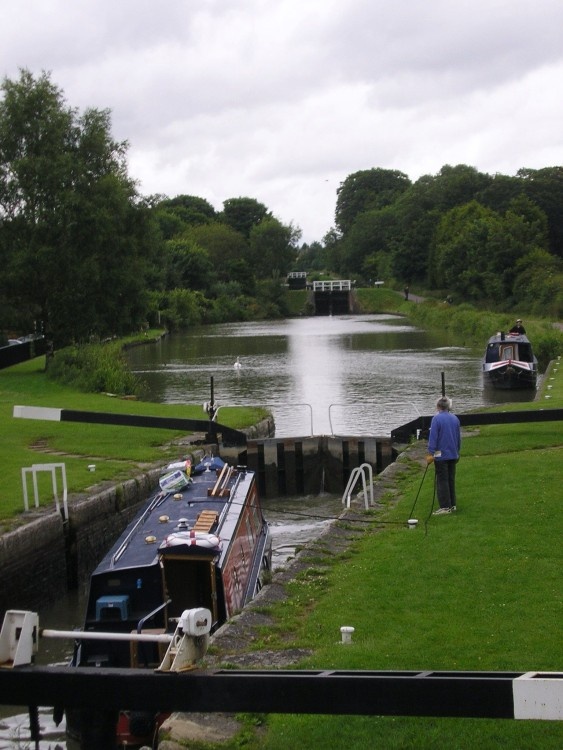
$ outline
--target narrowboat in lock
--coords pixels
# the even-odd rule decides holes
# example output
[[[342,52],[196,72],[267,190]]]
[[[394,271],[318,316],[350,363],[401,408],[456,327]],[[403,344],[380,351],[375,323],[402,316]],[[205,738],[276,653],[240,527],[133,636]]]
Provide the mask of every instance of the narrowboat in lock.
[[[487,382],[500,389],[520,389],[535,388],[537,380],[538,362],[533,352],[531,344],[526,335],[522,334],[500,332],[489,339],[482,364],[483,374]]]
[[[160,479],[160,486],[92,573],[83,630],[95,632],[173,634],[183,611],[203,607],[211,613],[211,633],[243,608],[261,588],[271,565],[271,542],[268,525],[263,515],[258,495],[255,474],[244,467],[233,467],[216,457],[205,459],[192,470],[190,460],[169,465]],[[159,668],[165,648],[161,643],[108,640],[77,640],[73,661],[74,666],[134,668]],[[121,713],[118,723],[118,746],[150,745],[151,731],[154,735],[154,717]],[[80,716],[67,711],[67,724],[70,735],[82,735]]]

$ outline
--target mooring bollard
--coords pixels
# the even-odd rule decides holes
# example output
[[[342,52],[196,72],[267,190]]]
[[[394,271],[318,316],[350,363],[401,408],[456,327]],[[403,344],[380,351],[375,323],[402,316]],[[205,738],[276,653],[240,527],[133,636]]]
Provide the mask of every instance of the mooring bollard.
[[[352,635],[354,632],[355,628],[350,626],[342,626],[340,629],[343,644],[348,644],[352,642]]]

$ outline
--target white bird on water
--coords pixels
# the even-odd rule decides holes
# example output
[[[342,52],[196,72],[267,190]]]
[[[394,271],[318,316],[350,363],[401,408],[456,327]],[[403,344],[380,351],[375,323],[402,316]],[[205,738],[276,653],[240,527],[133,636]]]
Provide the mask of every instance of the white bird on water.
[[[238,356],[234,364],[234,368],[236,369],[240,369],[242,366],[239,360],[239,358]]]

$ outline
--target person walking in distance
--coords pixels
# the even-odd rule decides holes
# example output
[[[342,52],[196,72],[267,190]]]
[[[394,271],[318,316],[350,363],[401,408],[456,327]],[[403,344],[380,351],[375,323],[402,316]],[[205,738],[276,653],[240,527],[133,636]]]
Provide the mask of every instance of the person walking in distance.
[[[456,469],[461,447],[461,435],[459,419],[451,411],[451,401],[448,397],[444,396],[437,400],[437,411],[431,422],[428,446],[427,464],[434,463],[435,471],[438,502],[440,507],[434,511],[434,515],[446,514],[456,510],[456,494],[455,483]]]

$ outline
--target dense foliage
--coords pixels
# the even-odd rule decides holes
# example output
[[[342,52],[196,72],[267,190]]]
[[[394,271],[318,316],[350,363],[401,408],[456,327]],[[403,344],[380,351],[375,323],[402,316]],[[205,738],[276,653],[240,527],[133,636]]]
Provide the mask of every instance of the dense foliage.
[[[457,300],[471,301],[502,309],[514,308],[531,313],[560,316],[563,310],[563,166],[537,170],[521,169],[514,177],[484,174],[467,165],[446,166],[435,176],[425,175],[413,183],[403,174],[394,170],[374,169],[360,171],[348,176],[339,189],[335,219],[336,229],[328,233],[323,244],[303,247],[298,268],[324,268],[346,278],[356,278],[359,284],[368,284],[377,278],[404,284],[417,284],[452,296]]]
[[[129,369],[126,362],[121,341],[115,341],[102,344],[94,344],[86,346],[72,346],[66,347],[56,353],[47,372],[48,377],[82,392],[105,393],[123,396],[136,395],[143,395],[143,386],[141,382]]]
[[[249,197],[229,198],[219,213],[203,198],[188,195],[141,198],[126,170],[127,143],[117,143],[111,136],[109,111],[90,109],[81,114],[67,105],[61,92],[45,73],[36,78],[24,69],[16,81],[5,79],[1,87],[0,112],[0,261],[3,270],[0,280],[0,330],[13,335],[35,331],[46,334],[56,349],[66,344],[98,340],[140,329],[148,322],[177,329],[198,323],[283,315],[285,310],[280,290],[295,257],[300,231],[277,220],[261,202]]]
[[[149,213],[138,201],[133,184],[126,174],[125,159],[126,145],[112,140],[108,111],[88,110],[82,115],[65,105],[61,93],[44,73],[36,81],[29,72],[23,71],[18,81],[5,80],[2,87],[4,97],[0,104],[0,287],[3,323],[27,333],[33,330],[33,321],[56,341],[83,340],[94,334],[102,336],[128,331],[143,320],[146,303],[146,281],[153,263],[154,244]]]

